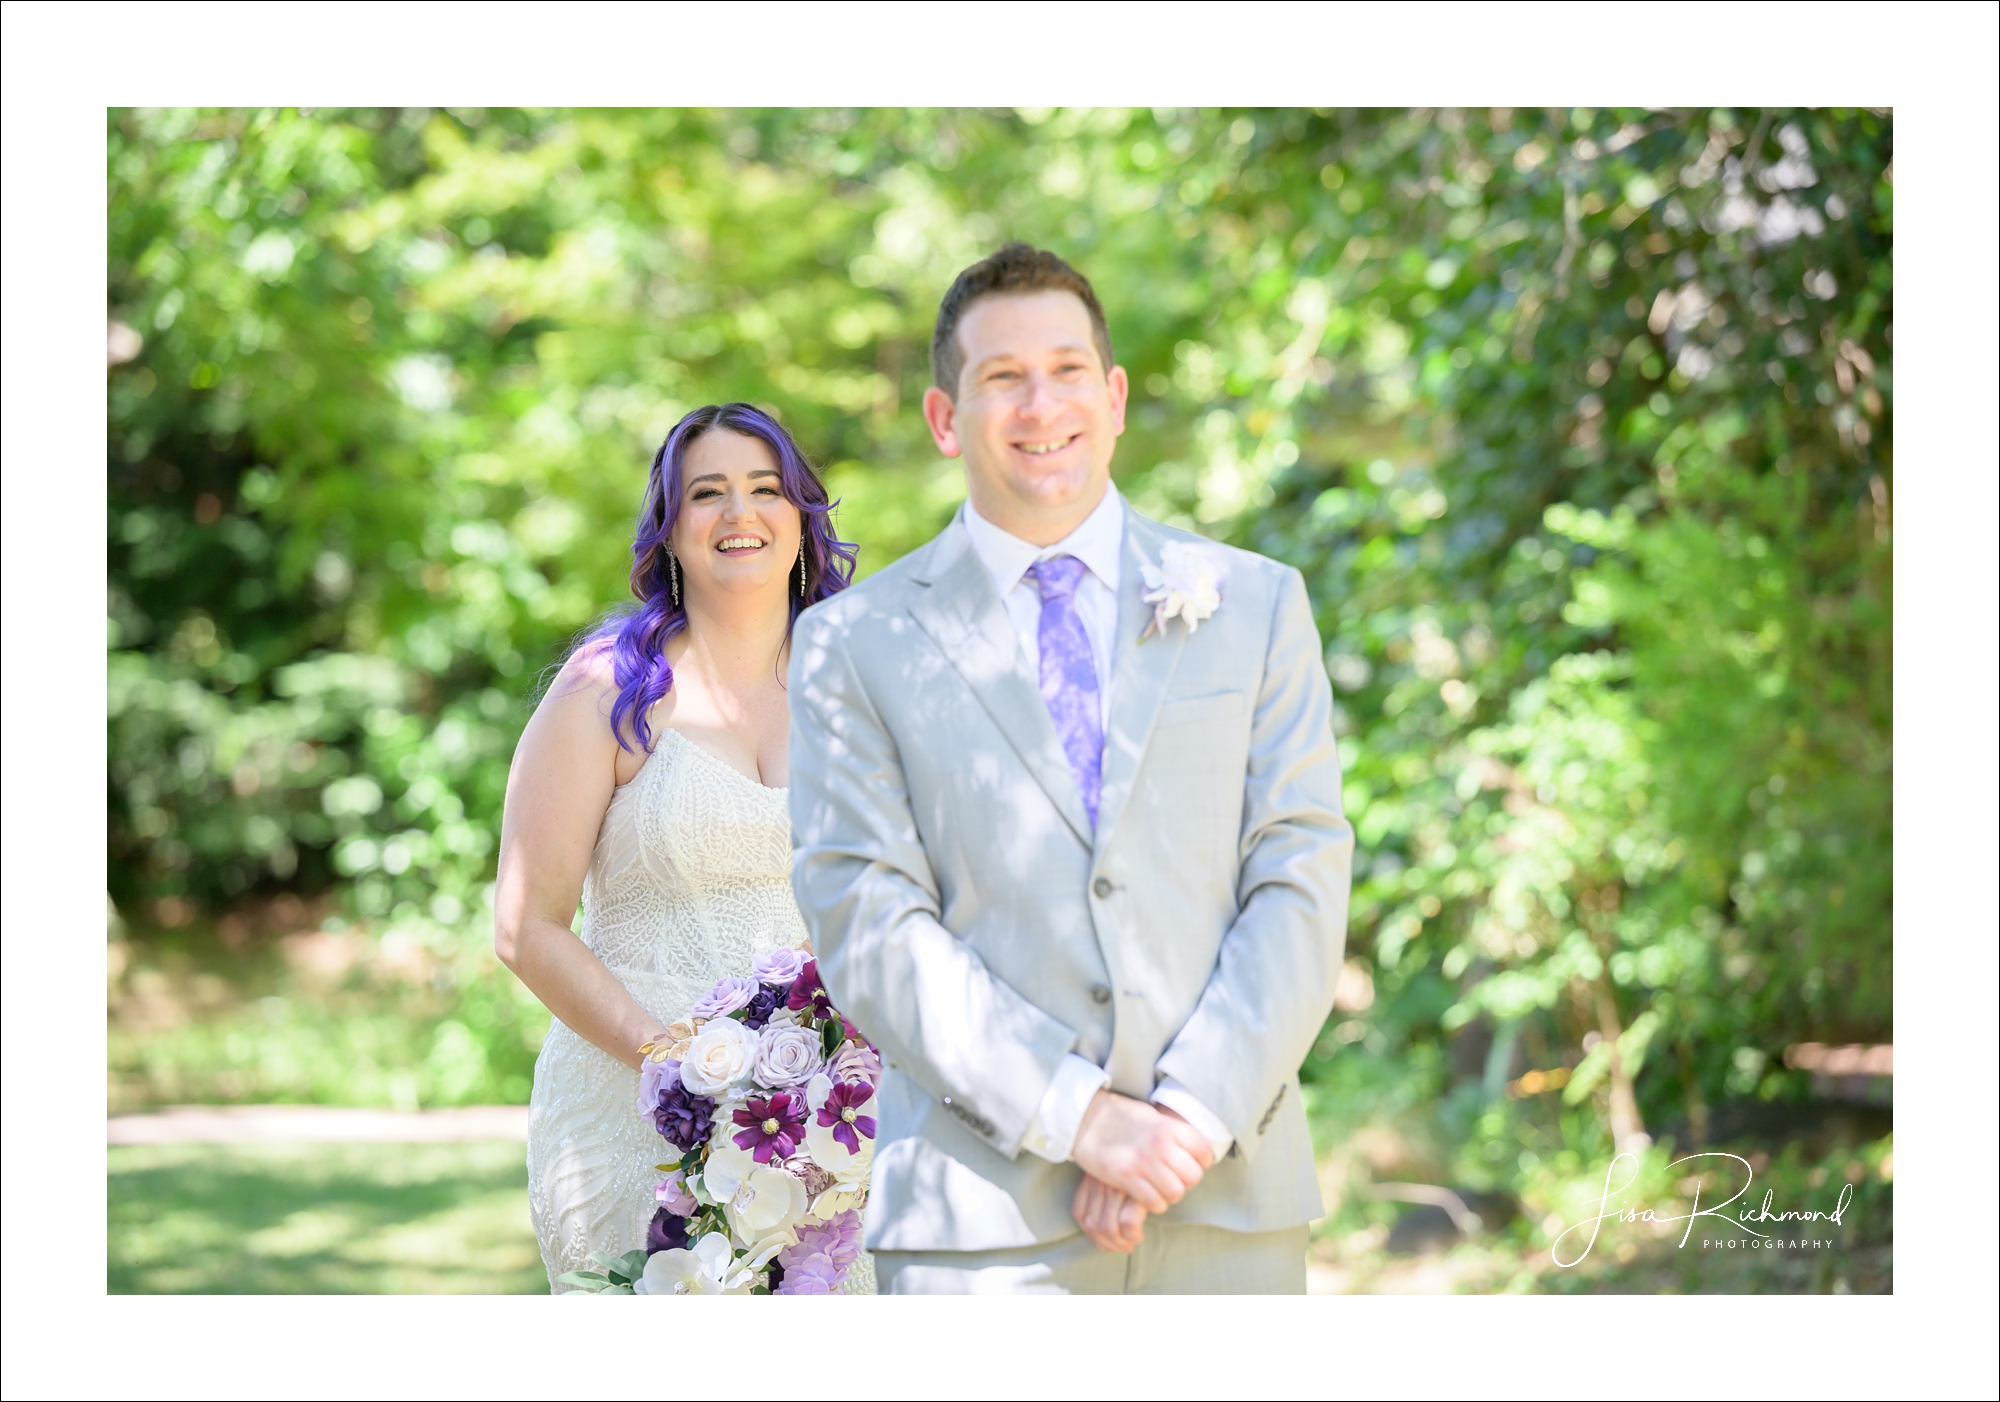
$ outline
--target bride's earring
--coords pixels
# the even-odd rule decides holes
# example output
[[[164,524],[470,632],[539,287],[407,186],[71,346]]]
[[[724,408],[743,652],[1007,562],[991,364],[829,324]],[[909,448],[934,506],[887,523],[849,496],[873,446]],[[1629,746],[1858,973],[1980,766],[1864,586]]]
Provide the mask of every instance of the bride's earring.
[[[676,608],[680,608],[680,588],[678,578],[677,561],[670,547],[667,547],[670,571],[670,588],[672,605]]]
[[[799,595],[802,600],[805,596],[806,592],[807,572],[805,550],[802,544],[799,556]]]

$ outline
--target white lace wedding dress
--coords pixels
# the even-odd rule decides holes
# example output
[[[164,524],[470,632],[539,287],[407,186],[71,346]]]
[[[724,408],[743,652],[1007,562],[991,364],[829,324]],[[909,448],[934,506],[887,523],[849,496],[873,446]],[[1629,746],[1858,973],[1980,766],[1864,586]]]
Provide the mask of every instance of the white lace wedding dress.
[[[634,778],[616,790],[604,818],[584,888],[582,938],[642,1006],[665,1024],[689,1017],[694,1004],[721,978],[747,976],[756,957],[779,947],[797,948],[808,937],[789,882],[790,836],[786,791],[761,785],[669,728]],[[566,1292],[555,1279],[570,1270],[591,1268],[591,1252],[623,1253],[644,1246],[660,1164],[674,1155],[636,1105],[639,1075],[554,1019],[536,1065],[530,1108],[527,1157],[530,1212],[553,1292]],[[850,1271],[843,1293],[875,1293],[873,1260],[865,1254]]]

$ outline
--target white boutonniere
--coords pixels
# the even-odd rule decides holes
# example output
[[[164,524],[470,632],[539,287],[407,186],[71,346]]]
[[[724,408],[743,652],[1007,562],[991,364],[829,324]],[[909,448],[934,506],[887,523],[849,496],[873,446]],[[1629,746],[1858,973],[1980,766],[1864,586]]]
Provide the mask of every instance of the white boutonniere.
[[[1143,602],[1153,605],[1153,616],[1139,641],[1164,632],[1168,621],[1178,616],[1191,634],[1219,608],[1228,576],[1215,552],[1201,545],[1175,540],[1163,545],[1159,565],[1140,564],[1146,590],[1140,595]]]

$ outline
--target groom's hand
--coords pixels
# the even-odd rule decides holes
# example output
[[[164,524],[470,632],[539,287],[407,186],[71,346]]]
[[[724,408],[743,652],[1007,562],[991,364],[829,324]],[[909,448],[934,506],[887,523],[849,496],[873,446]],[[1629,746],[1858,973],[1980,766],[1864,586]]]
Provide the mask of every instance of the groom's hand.
[[[1125,1194],[1086,1173],[1073,1197],[1072,1214],[1090,1241],[1101,1250],[1127,1255],[1138,1246],[1143,1238],[1146,1210]]]
[[[1100,1089],[1087,1106],[1073,1142],[1072,1158],[1090,1176],[1127,1195],[1147,1212],[1164,1212],[1198,1182],[1213,1159],[1213,1150],[1201,1133],[1178,1116],[1164,1113],[1149,1103]]]

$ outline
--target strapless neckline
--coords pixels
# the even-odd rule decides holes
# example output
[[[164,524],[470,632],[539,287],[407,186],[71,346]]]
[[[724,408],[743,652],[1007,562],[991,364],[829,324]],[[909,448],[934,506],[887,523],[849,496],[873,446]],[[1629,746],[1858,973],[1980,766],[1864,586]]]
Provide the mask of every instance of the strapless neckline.
[[[788,795],[788,786],[771,786],[754,779],[672,727],[662,727],[663,732],[672,736],[707,763],[752,789],[771,795]]]

